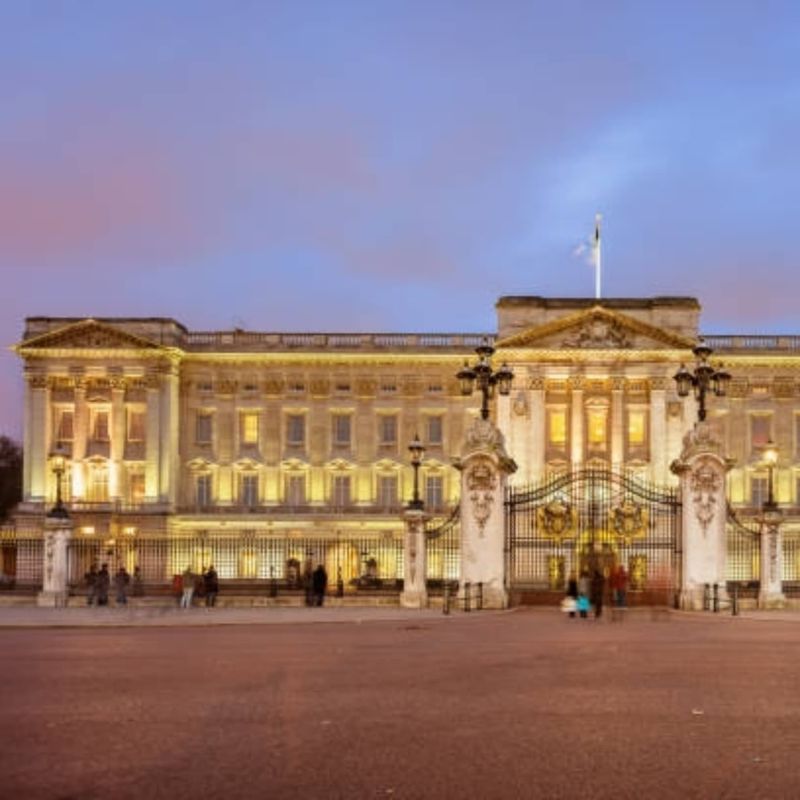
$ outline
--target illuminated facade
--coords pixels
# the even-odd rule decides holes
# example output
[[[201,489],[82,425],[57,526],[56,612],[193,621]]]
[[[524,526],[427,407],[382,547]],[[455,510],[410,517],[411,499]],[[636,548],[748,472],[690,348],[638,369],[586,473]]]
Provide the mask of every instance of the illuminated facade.
[[[509,363],[515,374],[511,396],[498,398],[495,419],[519,468],[512,480],[517,486],[580,464],[608,464],[665,485],[676,481],[669,468],[696,416],[695,400],[678,398],[672,376],[691,357],[699,332],[700,305],[689,297],[592,301],[507,296],[497,302],[498,327],[492,334],[358,334],[191,332],[172,319],[95,319],[28,318],[23,341],[15,347],[25,366],[24,498],[16,519],[33,526],[55,498],[55,479],[47,460],[57,445],[66,452],[69,467],[62,487],[79,536],[106,541],[162,536],[177,539],[196,536],[319,537],[342,545],[359,537],[397,543],[403,536],[402,508],[412,495],[407,443],[418,433],[427,450],[419,478],[427,509],[443,515],[458,502],[459,480],[450,460],[459,453],[466,427],[478,411],[478,399],[461,397],[455,374],[485,336],[497,346],[496,361]],[[767,497],[767,475],[760,453],[769,438],[777,443],[776,493],[790,531],[800,518],[800,336],[705,336],[733,378],[728,397],[710,400],[709,417],[737,464],[729,474],[728,495],[735,506],[756,511]],[[239,555],[223,567],[228,578],[284,576],[287,558],[239,548]],[[336,561],[345,581],[371,568],[364,551],[351,550]],[[402,563],[381,563],[381,573],[402,576]],[[211,550],[192,556],[199,565],[217,557]],[[794,579],[794,553],[788,552],[784,569]]]

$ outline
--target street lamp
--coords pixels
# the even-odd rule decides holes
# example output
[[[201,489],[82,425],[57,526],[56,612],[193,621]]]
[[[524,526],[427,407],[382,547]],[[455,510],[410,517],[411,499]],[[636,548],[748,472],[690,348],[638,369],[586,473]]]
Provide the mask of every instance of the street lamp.
[[[484,338],[483,342],[475,351],[478,356],[478,362],[471,368],[466,360],[464,366],[456,375],[461,385],[461,394],[470,397],[476,384],[478,389],[482,394],[481,418],[485,420],[489,418],[489,409],[488,402],[494,395],[496,387],[499,394],[506,395],[510,394],[511,385],[514,375],[505,362],[498,370],[493,371],[490,360],[496,349],[489,344],[488,339]]]
[[[768,512],[773,512],[777,510],[777,505],[774,495],[774,470],[777,464],[778,456],[778,449],[776,444],[770,439],[764,446],[762,453],[764,461],[768,470],[768,499],[763,505],[763,511]]]
[[[408,449],[411,455],[411,462],[414,474],[413,489],[413,495],[412,500],[408,503],[408,508],[412,510],[423,510],[424,504],[419,493],[419,470],[423,457],[425,449],[416,433],[414,438]]]
[[[698,410],[698,420],[702,422],[706,417],[705,397],[709,391],[719,397],[725,397],[732,376],[722,369],[717,370],[707,362],[713,351],[702,338],[692,350],[698,362],[692,374],[682,363],[680,370],[673,376],[677,386],[677,392],[680,397],[687,397],[692,389],[699,405]]]
[[[50,518],[69,519],[69,513],[62,500],[62,477],[66,469],[66,454],[61,444],[58,444],[50,454],[51,466],[53,472],[56,478],[56,502],[52,509],[47,513]]]

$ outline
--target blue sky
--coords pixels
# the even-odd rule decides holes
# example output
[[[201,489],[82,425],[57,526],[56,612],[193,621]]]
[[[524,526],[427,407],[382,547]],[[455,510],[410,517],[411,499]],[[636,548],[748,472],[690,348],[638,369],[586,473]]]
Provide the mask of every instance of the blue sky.
[[[160,315],[176,317],[196,330],[238,326],[259,330],[492,330],[496,297],[515,293],[590,297],[593,272],[571,252],[590,232],[595,211],[604,213],[604,294],[608,296],[691,295],[701,299],[705,331],[799,332],[797,232],[800,155],[800,5],[774,2],[444,2],[106,2],[4,2],[0,7],[0,97],[0,264],[7,296],[0,334],[7,345],[19,340],[25,315]],[[8,353],[0,357],[0,432],[21,433],[21,365]]]

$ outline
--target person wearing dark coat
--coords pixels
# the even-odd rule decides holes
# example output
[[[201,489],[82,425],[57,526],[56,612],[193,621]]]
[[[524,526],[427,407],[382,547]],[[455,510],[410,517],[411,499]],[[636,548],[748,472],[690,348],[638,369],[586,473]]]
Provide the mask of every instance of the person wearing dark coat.
[[[205,603],[207,607],[214,607],[216,603],[216,600],[219,588],[218,575],[212,564],[204,574]]]
[[[97,595],[97,586],[98,572],[96,564],[92,564],[89,570],[84,577],[87,587],[87,605],[94,605]]]
[[[102,564],[101,568],[97,576],[96,588],[97,606],[103,606],[108,605],[108,597],[111,580],[107,564]]]
[[[321,563],[313,573],[312,579],[314,599],[314,605],[321,607],[324,602],[324,598],[328,580],[327,574],[324,567]]]
[[[124,567],[125,566],[120,566],[114,577],[114,581],[116,596],[116,603],[119,605],[127,605],[127,594],[130,577]]]
[[[595,569],[591,578],[591,591],[590,600],[594,610],[594,614],[596,619],[600,618],[602,614],[605,586],[605,577],[601,569]]]

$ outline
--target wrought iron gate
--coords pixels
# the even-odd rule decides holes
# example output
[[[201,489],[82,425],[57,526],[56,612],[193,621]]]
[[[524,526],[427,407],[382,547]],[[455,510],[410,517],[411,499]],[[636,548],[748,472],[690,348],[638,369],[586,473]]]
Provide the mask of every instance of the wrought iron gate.
[[[541,482],[527,487],[510,487],[506,500],[506,572],[509,591],[564,591],[569,573],[579,575],[584,570],[601,569],[607,573],[617,564],[623,564],[629,573],[629,591],[647,593],[649,602],[672,602],[680,574],[680,533],[681,505],[677,487],[659,487],[605,467],[587,467],[549,476]]]

